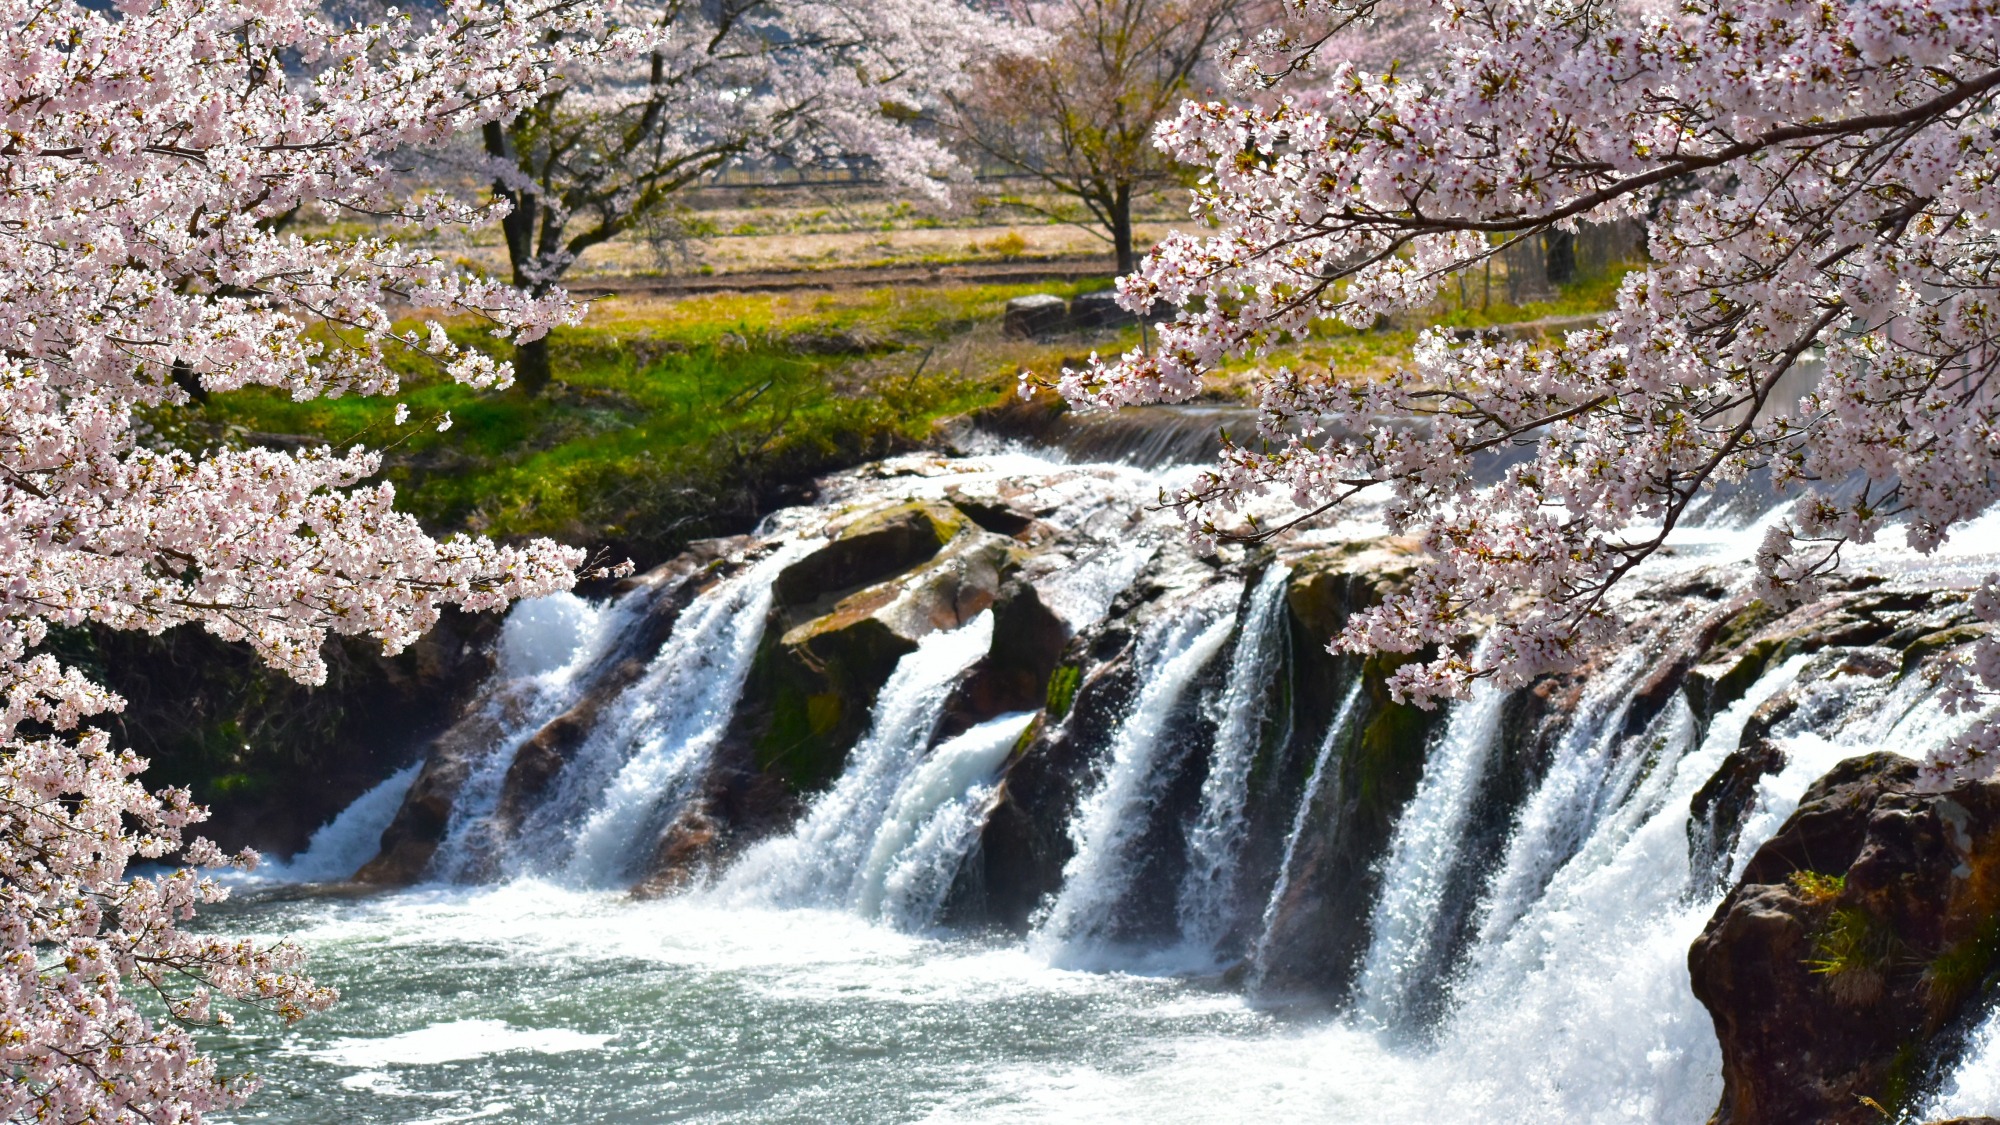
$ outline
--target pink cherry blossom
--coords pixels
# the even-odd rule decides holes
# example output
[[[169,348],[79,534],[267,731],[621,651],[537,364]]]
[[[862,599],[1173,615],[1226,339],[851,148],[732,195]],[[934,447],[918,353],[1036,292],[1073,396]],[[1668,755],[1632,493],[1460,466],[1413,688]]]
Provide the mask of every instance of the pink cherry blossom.
[[[225,890],[191,871],[133,876],[133,859],[251,865],[185,833],[205,816],[181,789],[150,793],[136,779],[146,764],[86,721],[123,706],[115,696],[35,650],[52,624],[158,631],[187,624],[245,643],[305,683],[325,678],[318,649],[329,632],[376,637],[392,653],[432,626],[446,604],[482,611],[571,586],[582,555],[544,540],[510,548],[463,536],[435,539],[395,507],[390,486],[365,484],[380,463],[367,449],[172,451],[136,441],[134,410],[254,384],[299,397],[395,391],[385,352],[403,349],[470,386],[504,386],[508,367],[455,345],[437,325],[399,330],[394,310],[427,308],[484,318],[502,335],[529,340],[578,315],[560,292],[533,299],[385,237],[309,239],[288,228],[294,211],[377,216],[412,232],[485,221],[487,209],[437,192],[403,200],[387,175],[401,153],[513,112],[545,93],[552,74],[603,53],[637,50],[640,39],[568,0],[450,0],[429,16],[340,25],[298,0],[123,0],[115,10],[0,0],[8,32],[0,53],[0,749],[0,1117],[51,1122],[191,1122],[238,1101],[254,1083],[222,1073],[198,1051],[191,1027],[226,1021],[244,1003],[294,1020],[334,1000],[302,974],[301,950],[188,933],[179,927]]]
[[[1424,335],[1406,372],[1372,383],[1281,365],[1258,373],[1259,440],[1234,447],[1178,501],[1196,534],[1269,534],[1238,517],[1244,497],[1271,493],[1318,512],[1370,486],[1388,495],[1391,526],[1419,537],[1429,557],[1405,590],[1350,622],[1336,647],[1437,653],[1401,668],[1394,689],[1420,701],[1461,692],[1476,677],[1511,683],[1572,664],[1611,624],[1608,596],[1716,486],[1761,470],[1800,499],[1757,554],[1757,592],[1780,601],[1810,595],[1839,563],[1841,548],[1899,523],[1920,552],[1993,503],[2000,483],[1999,307],[1992,284],[2000,241],[2000,141],[1992,122],[2000,83],[2000,11],[1987,0],[1687,0],[1675,5],[1572,4],[1564,0],[1454,0],[1429,7],[1439,46],[1418,62],[1380,71],[1318,53],[1323,39],[1288,27],[1245,41],[1231,70],[1245,97],[1187,104],[1156,133],[1163,148],[1203,170],[1191,212],[1207,226],[1169,236],[1119,290],[1129,308],[1164,301],[1181,309],[1151,349],[1063,375],[1071,401],[1095,407],[1189,398],[1222,363],[1259,360],[1338,321],[1357,326],[1431,302],[1445,284],[1515,240],[1582,223],[1630,217],[1647,224],[1649,262],[1626,278],[1602,323],[1543,344]],[[1937,763],[1942,773],[1987,772],[2000,760],[2000,728],[1985,720]],[[1985,640],[1963,668],[1956,696],[1970,706],[2000,687],[2000,644]],[[1479,484],[1479,462],[1511,447],[1527,453],[1494,483]],[[1336,24],[1367,9],[1299,0],[1300,17]],[[1990,581],[1973,605],[1986,621],[2000,620],[2000,594]],[[1465,656],[1464,636],[1490,631],[1485,660]]]

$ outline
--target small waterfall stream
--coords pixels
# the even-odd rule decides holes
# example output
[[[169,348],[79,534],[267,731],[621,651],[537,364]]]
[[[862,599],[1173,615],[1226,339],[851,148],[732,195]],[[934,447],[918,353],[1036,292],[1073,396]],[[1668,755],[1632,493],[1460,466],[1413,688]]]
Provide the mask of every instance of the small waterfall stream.
[[[1223,691],[1216,701],[1217,727],[1196,818],[1188,836],[1188,869],[1179,888],[1177,910],[1183,940],[1194,950],[1216,955],[1226,937],[1237,900],[1239,867],[1247,830],[1250,775],[1264,739],[1272,686],[1282,673],[1285,627],[1283,600],[1291,568],[1275,564],[1267,568],[1250,594],[1244,614],[1245,625],[1235,647]]]
[[[1258,935],[1250,957],[1252,988],[1261,988],[1267,970],[1279,912],[1290,889],[1297,862],[1298,849],[1314,815],[1330,817],[1329,806],[1338,804],[1327,800],[1329,786],[1335,786],[1333,758],[1335,749],[1352,734],[1352,724],[1363,687],[1358,677],[1344,697],[1328,726],[1312,765],[1305,789],[1298,803],[1285,838],[1274,884],[1259,921]]]
[[[572,704],[588,686],[598,660],[613,648],[627,623],[656,592],[640,587],[608,605],[594,605],[567,593],[520,604],[507,616],[498,647],[498,666],[479,703],[485,720],[473,734],[487,743],[454,802],[450,822],[436,861],[437,872],[448,879],[466,878],[508,845],[494,833],[492,815],[500,800],[514,745]]]
[[[1371,920],[1372,941],[1365,955],[1357,988],[1357,1013],[1381,1027],[1404,1026],[1415,1002],[1417,990],[1444,973],[1440,912],[1447,906],[1446,887],[1460,856],[1458,847],[1465,817],[1496,744],[1503,693],[1482,681],[1473,688],[1471,698],[1450,712],[1444,737],[1428,759],[1420,786],[1398,823],[1382,878],[1383,892]]]
[[[1622,768],[1635,763],[1635,755],[1617,753],[1636,682],[1652,670],[1645,653],[1636,649],[1620,655],[1613,667],[1591,680],[1555,750],[1554,759],[1541,784],[1516,816],[1501,867],[1488,883],[1473,944],[1480,949],[1498,942],[1540,896],[1553,876],[1583,846],[1608,808],[1615,808],[1624,794],[1616,792]]]
[[[1159,797],[1163,773],[1156,764],[1190,684],[1220,652],[1235,625],[1234,597],[1224,600],[1211,592],[1192,613],[1161,619],[1149,626],[1139,645],[1140,686],[1132,706],[1120,724],[1100,781],[1084,800],[1070,829],[1076,851],[1063,871],[1063,885],[1038,933],[1038,940],[1063,961],[1089,960],[1103,953],[1103,945],[1115,936],[1115,909],[1128,888],[1132,862],[1130,849]]]
[[[793,541],[701,595],[682,614],[646,674],[614,703],[612,716],[597,727],[560,778],[556,789],[523,823],[511,864],[527,872],[560,872],[565,880],[583,886],[604,886],[627,876],[662,827],[731,717],[772,607],[772,583],[785,566],[805,553],[809,545]]]
[[[851,902],[864,917],[885,917],[905,929],[920,930],[936,925],[963,861],[984,823],[985,808],[993,793],[993,777],[1033,718],[1033,713],[1013,713],[982,723],[940,744],[898,786],[857,874]]]
[[[845,771],[814,804],[793,833],[759,844],[733,866],[717,889],[724,896],[779,905],[856,905],[870,879],[878,844],[888,851],[877,874],[886,883],[888,866],[903,849],[890,843],[894,835],[914,832],[933,809],[920,807],[922,798],[904,788],[925,758],[949,693],[960,676],[989,649],[994,629],[990,610],[954,631],[932,633],[900,661],[878,696],[869,731],[849,754]],[[879,909],[881,890],[876,890],[874,903]]]

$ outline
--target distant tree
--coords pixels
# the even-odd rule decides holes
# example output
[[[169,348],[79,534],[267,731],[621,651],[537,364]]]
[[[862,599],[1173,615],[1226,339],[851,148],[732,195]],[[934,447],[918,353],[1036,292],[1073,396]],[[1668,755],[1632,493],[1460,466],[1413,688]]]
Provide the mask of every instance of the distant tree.
[[[1231,0],[1015,0],[1008,9],[1020,24],[1047,33],[1051,45],[1032,55],[1003,55],[979,69],[975,86],[953,99],[949,129],[967,149],[1036,180],[1042,187],[1079,204],[1112,247],[1120,274],[1135,266],[1133,204],[1179,182],[1182,167],[1153,143],[1153,129],[1196,89],[1199,74],[1233,27],[1232,13],[1242,7]]]
[[[630,59],[599,59],[563,72],[562,80],[511,120],[484,125],[481,140],[495,196],[511,205],[503,226],[514,284],[533,294],[547,293],[590,248],[666,219],[680,191],[743,161],[812,166],[863,160],[894,186],[941,197],[941,182],[959,170],[953,155],[917,127],[943,94],[962,85],[975,62],[1015,41],[1003,24],[957,0],[629,0],[613,7],[614,18],[657,35],[652,49]],[[514,361],[521,386],[536,394],[550,379],[547,343],[538,338],[520,344]]]
[[[1420,536],[1427,556],[1404,589],[1351,619],[1336,643],[1349,650],[1434,651],[1395,672],[1394,691],[1418,699],[1458,693],[1482,677],[1510,684],[1575,663],[1615,622],[1614,588],[1657,553],[1714,487],[1762,470],[1799,500],[1771,526],[1756,559],[1756,592],[1779,602],[1811,595],[1840,564],[1844,546],[1890,531],[1927,553],[2000,498],[2000,15],[1985,6],[1913,0],[1705,0],[1627,5],[1549,0],[1455,0],[1434,6],[1445,49],[1424,65],[1391,71],[1313,57],[1320,44],[1282,26],[1251,39],[1233,70],[1242,100],[1188,102],[1160,132],[1163,148],[1205,172],[1194,205],[1214,226],[1169,236],[1121,286],[1129,308],[1163,300],[1183,310],[1150,350],[1064,377],[1071,400],[1099,407],[1193,396],[1209,372],[1312,341],[1332,319],[1357,326],[1428,305],[1448,282],[1513,242],[1618,217],[1647,224],[1650,261],[1627,276],[1603,321],[1548,342],[1421,337],[1410,370],[1379,381],[1347,380],[1303,364],[1265,367],[1256,376],[1261,442],[1226,449],[1219,466],[1178,498],[1201,535],[1270,535],[1237,515],[1246,496],[1274,492],[1317,514],[1368,490],[1383,499],[1390,528]],[[1933,764],[1946,775],[2000,767],[2000,723],[1991,711]],[[2000,691],[2000,638],[1978,640],[1947,698],[1970,707]],[[1987,578],[1970,605],[1984,621],[2000,623],[2000,578]],[[1480,482],[1481,459],[1512,446],[1523,450],[1496,482]],[[1303,0],[1300,8],[1336,19],[1368,8]],[[1489,637],[1476,660],[1458,642],[1474,629]],[[1801,401],[1783,389],[1817,382]]]
[[[420,25],[405,15],[363,25],[337,25],[300,0],[123,0],[114,7],[63,0],[0,0],[6,62],[0,69],[0,880],[0,1120],[67,1123],[192,1123],[243,1098],[255,1082],[222,1074],[198,1050],[189,1025],[228,1020],[226,997],[295,1019],[334,1000],[301,974],[303,951],[185,930],[182,923],[225,890],[191,871],[132,876],[133,859],[252,863],[183,834],[206,815],[183,789],[148,792],[137,779],[146,763],[84,722],[123,703],[38,649],[52,624],[149,631],[195,623],[309,684],[325,677],[319,647],[329,632],[376,637],[392,653],[424,632],[447,604],[482,610],[571,586],[581,554],[545,541],[509,548],[462,536],[435,540],[395,507],[389,485],[363,486],[380,461],[366,449],[220,449],[200,455],[140,445],[135,412],[253,384],[301,398],[394,392],[385,349],[427,357],[452,379],[480,386],[505,385],[509,369],[453,343],[438,324],[399,330],[389,309],[429,308],[478,317],[520,341],[577,315],[560,293],[538,298],[461,274],[432,255],[380,237],[309,239],[276,228],[300,207],[381,217],[415,230],[485,222],[486,210],[436,194],[400,202],[383,178],[391,156],[509,113],[541,95],[553,67],[641,44],[562,0],[449,0]]]

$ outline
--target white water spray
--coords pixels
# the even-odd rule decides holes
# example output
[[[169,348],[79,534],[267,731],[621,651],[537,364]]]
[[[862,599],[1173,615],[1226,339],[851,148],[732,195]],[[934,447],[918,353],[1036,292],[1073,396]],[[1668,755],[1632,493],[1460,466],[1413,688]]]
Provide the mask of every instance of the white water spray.
[[[664,815],[671,815],[726,730],[772,609],[772,584],[783,569],[811,549],[811,542],[793,541],[697,598],[680,614],[669,637],[643,677],[624,692],[560,776],[554,791],[523,824],[514,854],[516,866],[532,871],[555,865],[573,885],[602,886],[622,882],[649,856]]]
[[[948,698],[962,674],[992,647],[993,617],[989,609],[954,631],[931,633],[901,660],[876,697],[870,729],[848,754],[845,770],[790,835],[760,843],[727,873],[717,891],[726,897],[780,905],[847,905],[864,873],[864,864],[904,781],[924,758]]]
[[[256,875],[273,881],[304,883],[346,880],[378,853],[383,832],[388,828],[408,791],[421,770],[421,762],[403,768],[368,790],[312,835],[306,848],[287,861],[268,861],[258,867]]]
[[[1429,753],[1420,785],[1396,823],[1381,881],[1381,894],[1371,915],[1371,939],[1357,985],[1357,1014],[1380,1027],[1397,1027],[1405,1022],[1418,989],[1439,969],[1439,917],[1449,879],[1458,861],[1466,815],[1476,798],[1498,735],[1500,711],[1506,695],[1483,681],[1475,685],[1470,698],[1450,711],[1444,736]]]
[[[905,929],[920,930],[937,925],[959,870],[985,822],[995,790],[994,776],[1034,717],[1033,713],[1014,713],[982,723],[939,745],[899,788],[877,832],[859,876],[853,898],[862,916],[882,916]]]
[[[1502,865],[1487,885],[1475,945],[1491,945],[1504,936],[1541,894],[1554,872],[1582,846],[1611,802],[1605,799],[1620,760],[1616,752],[1636,684],[1649,668],[1642,652],[1635,649],[1623,654],[1612,667],[1590,680],[1556,747],[1548,772],[1517,814]]]
[[[1243,628],[1232,657],[1224,690],[1216,705],[1218,723],[1197,814],[1188,838],[1188,868],[1177,895],[1182,938],[1190,948],[1213,955],[1227,935],[1237,903],[1237,884],[1242,850],[1248,829],[1247,808],[1251,770],[1264,741],[1264,725],[1271,686],[1283,667],[1286,592],[1291,569],[1274,564],[1267,569],[1250,595]]]
[[[501,797],[504,781],[518,744],[574,703],[587,686],[599,659],[613,646],[626,626],[659,592],[653,588],[638,588],[611,604],[589,602],[565,592],[517,603],[504,620],[498,650],[498,667],[475,706],[477,719],[457,734],[483,742],[482,752],[454,799],[446,833],[433,862],[433,872],[449,881],[462,878],[505,844],[492,833],[491,816]]]
[[[1157,763],[1187,688],[1225,644],[1235,623],[1234,611],[1215,612],[1198,605],[1187,611],[1153,621],[1142,640],[1138,662],[1141,686],[1116,734],[1099,783],[1080,805],[1070,829],[1077,849],[1064,869],[1062,888],[1036,938],[1051,956],[1065,960],[1094,952],[1106,936],[1112,912],[1127,888],[1132,871],[1131,846],[1144,831],[1166,777]],[[1237,590],[1227,590],[1232,605]]]

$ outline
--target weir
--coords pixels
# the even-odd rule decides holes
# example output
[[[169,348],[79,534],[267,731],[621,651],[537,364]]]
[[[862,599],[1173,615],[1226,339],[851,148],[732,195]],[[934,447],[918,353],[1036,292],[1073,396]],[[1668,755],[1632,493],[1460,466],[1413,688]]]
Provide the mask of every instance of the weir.
[[[1394,662],[1327,651],[1346,618],[1393,590],[1409,559],[1366,509],[1256,551],[1191,546],[1167,514],[1143,512],[1161,472],[999,455],[901,459],[829,481],[818,505],[775,515],[756,536],[707,548],[706,561],[603,604],[558,600],[516,608],[479,712],[487,744],[468,772],[424,878],[443,885],[644,891],[712,920],[805,912],[929,938],[980,939],[1054,967],[1202,976],[1262,1007],[1306,1003],[1422,1076],[1423,1107],[1383,1104],[1379,1120],[1421,1120],[1416,1108],[1456,1105],[1470,1121],[1701,1121],[1714,1109],[1720,1082],[1715,1032],[1688,985],[1687,950],[1761,844],[1777,833],[1811,783],[1843,759],[1882,748],[1918,755],[1963,725],[1941,709],[1919,659],[1892,647],[1955,628],[1960,602],[1900,593],[1893,567],[1795,620],[1751,600],[1742,582],[1756,530],[1708,527],[1651,567],[1618,610],[1625,624],[1575,671],[1510,688],[1484,683],[1439,713],[1395,701],[1385,684]],[[366,796],[291,867],[298,880],[343,875],[407,789],[402,836],[424,783],[407,771]],[[1999,1038],[1982,1012],[1930,1092],[1943,1108],[1976,1102]],[[622,674],[607,667],[646,620],[660,639]]]

